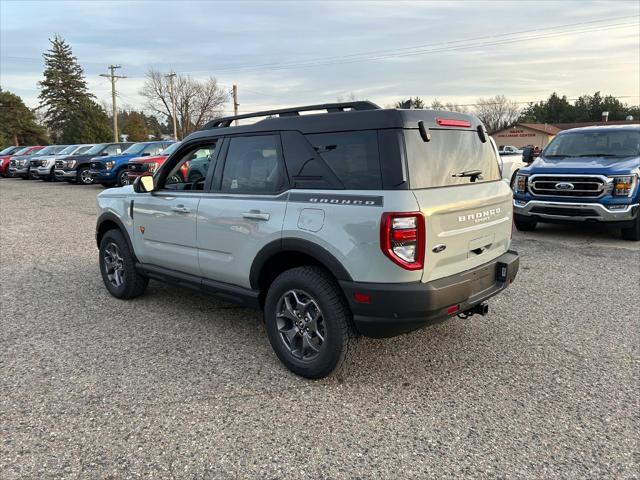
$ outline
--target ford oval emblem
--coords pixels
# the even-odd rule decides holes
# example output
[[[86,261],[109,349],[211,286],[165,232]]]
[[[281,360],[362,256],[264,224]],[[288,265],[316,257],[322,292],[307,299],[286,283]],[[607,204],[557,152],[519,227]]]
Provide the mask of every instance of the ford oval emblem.
[[[555,189],[558,190],[571,190],[575,189],[574,184],[567,182],[560,182],[555,184]]]
[[[438,245],[434,246],[432,250],[435,253],[439,253],[445,250],[447,245],[441,244]]]

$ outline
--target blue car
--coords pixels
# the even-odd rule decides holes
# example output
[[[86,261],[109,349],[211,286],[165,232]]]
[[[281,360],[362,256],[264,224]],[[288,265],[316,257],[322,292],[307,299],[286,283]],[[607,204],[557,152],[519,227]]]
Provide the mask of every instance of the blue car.
[[[550,142],[538,158],[529,166],[519,170],[514,183],[514,224],[518,230],[529,231],[535,229],[537,223],[561,223],[582,222],[597,223],[612,228],[621,228],[623,238],[634,241],[640,240],[640,177],[640,125],[619,125],[578,128],[562,131]],[[531,152],[524,151],[524,161],[533,160]]]
[[[175,143],[171,141],[136,142],[120,154],[103,157],[98,157],[92,160],[90,164],[90,175],[94,182],[107,186],[122,186],[128,184],[128,172],[127,167],[128,163],[132,158],[158,155],[163,150],[173,143]]]

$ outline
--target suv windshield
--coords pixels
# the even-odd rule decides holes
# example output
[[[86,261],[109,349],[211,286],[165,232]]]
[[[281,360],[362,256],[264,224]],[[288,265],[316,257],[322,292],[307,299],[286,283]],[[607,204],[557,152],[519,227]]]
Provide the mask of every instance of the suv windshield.
[[[405,129],[405,140],[411,187],[413,189],[427,188],[501,180],[497,156],[490,141],[482,142],[475,130],[466,130],[438,129],[430,128],[431,140],[425,143],[417,129]]]
[[[543,157],[596,157],[600,156],[607,157],[627,157],[640,155],[640,130],[633,131],[629,130],[593,131],[577,131],[556,136],[542,152]]]
[[[87,146],[82,146],[73,152],[74,155],[84,154],[85,153],[94,146],[90,145],[85,145]]]
[[[39,156],[49,155],[54,154],[58,152],[62,149],[60,146],[54,145],[50,145],[38,151],[37,154]]]
[[[136,154],[140,152],[145,148],[147,144],[143,143],[137,143],[132,145],[128,148],[122,153],[123,155],[132,154]]]

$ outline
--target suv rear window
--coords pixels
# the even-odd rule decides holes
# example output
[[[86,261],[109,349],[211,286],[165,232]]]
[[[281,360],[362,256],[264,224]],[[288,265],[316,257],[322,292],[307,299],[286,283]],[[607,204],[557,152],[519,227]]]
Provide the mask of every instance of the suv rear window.
[[[476,182],[498,181],[501,177],[496,154],[490,141],[482,143],[476,130],[430,129],[431,138],[430,142],[425,142],[420,135],[418,130],[405,130],[405,140],[411,188],[415,189],[439,187],[471,183],[471,177],[465,177],[455,176],[465,172],[477,170],[482,171],[481,178],[477,178]]]
[[[377,132],[373,130],[366,131],[355,131],[305,135],[307,139],[342,183],[346,189],[365,190],[370,189],[380,189],[382,185],[378,147]]]

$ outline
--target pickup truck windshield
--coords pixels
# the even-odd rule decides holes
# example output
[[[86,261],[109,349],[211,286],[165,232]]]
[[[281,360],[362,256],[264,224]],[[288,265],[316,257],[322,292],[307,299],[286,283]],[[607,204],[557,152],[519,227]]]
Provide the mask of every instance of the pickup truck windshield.
[[[589,131],[568,133],[556,136],[542,152],[542,156],[551,158],[594,157],[628,157],[640,155],[640,131],[618,130],[611,131]]]
[[[132,145],[128,148],[122,153],[123,155],[134,154],[140,153],[147,145],[148,144],[142,143],[138,143]]]
[[[429,130],[432,139],[426,143],[420,135],[418,130],[405,130],[405,140],[411,187],[413,189],[429,188],[500,180],[500,173],[497,156],[493,146],[489,141],[483,143],[475,130],[446,130],[433,128]]]

